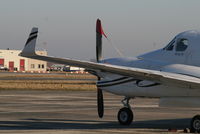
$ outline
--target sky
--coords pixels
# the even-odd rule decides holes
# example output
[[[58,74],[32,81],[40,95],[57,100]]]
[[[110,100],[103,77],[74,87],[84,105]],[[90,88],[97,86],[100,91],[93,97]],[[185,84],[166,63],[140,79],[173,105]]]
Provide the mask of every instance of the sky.
[[[22,49],[27,39],[32,27],[39,27],[39,34],[37,42],[37,47],[39,51],[45,49],[48,51],[48,55],[59,57],[67,57],[76,59],[89,60],[95,58],[95,41],[96,37],[95,29],[96,19],[99,18],[101,19],[104,31],[112,42],[112,45],[108,40],[103,39],[103,58],[121,57],[114,49],[113,45],[119,49],[124,56],[133,57],[141,54],[150,51],[164,47],[176,34],[187,30],[200,29],[200,0],[0,0],[0,49]]]

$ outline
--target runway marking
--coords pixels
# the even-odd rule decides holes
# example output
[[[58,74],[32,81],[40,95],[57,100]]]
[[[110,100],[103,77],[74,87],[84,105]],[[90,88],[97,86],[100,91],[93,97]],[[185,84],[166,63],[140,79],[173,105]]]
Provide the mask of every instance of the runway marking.
[[[155,107],[156,108],[160,106],[158,105],[150,105],[146,104],[148,105],[135,105],[132,107],[139,108],[154,108]]]

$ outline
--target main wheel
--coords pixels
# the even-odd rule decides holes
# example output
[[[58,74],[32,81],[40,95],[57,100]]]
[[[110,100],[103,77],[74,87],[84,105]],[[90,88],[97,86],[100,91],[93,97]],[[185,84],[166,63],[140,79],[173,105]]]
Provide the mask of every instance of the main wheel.
[[[195,132],[200,133],[200,115],[197,115],[193,117],[191,121],[191,130],[190,128],[191,133],[197,133]]]
[[[123,107],[125,108],[120,109],[118,113],[118,120],[121,125],[130,125],[132,123],[133,119],[133,113],[131,109],[129,108]]]

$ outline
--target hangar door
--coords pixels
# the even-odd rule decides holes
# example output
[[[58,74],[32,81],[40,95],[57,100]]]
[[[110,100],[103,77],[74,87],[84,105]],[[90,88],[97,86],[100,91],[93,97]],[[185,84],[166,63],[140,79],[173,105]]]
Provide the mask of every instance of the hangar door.
[[[20,71],[25,71],[25,60],[24,59],[20,59]]]
[[[4,66],[4,59],[0,59],[0,66]]]
[[[9,71],[14,71],[14,62],[13,61],[9,61]]]

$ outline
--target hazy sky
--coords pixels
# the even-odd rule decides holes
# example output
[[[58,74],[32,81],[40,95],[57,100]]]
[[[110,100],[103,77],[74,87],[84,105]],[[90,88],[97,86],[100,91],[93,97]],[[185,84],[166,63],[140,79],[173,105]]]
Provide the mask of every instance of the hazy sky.
[[[4,49],[8,48],[13,49],[22,49],[27,39],[29,32],[33,26],[39,27],[39,36],[37,44],[38,48],[47,48],[49,55],[60,57],[68,57],[88,60],[95,57],[95,27],[96,19],[101,18],[105,32],[112,41],[115,46],[126,56],[130,57],[139,55],[139,54],[163,47],[177,34],[183,31],[193,29],[200,29],[200,0],[0,0],[0,49]],[[119,56],[106,39],[103,43],[104,57],[114,57]]]

